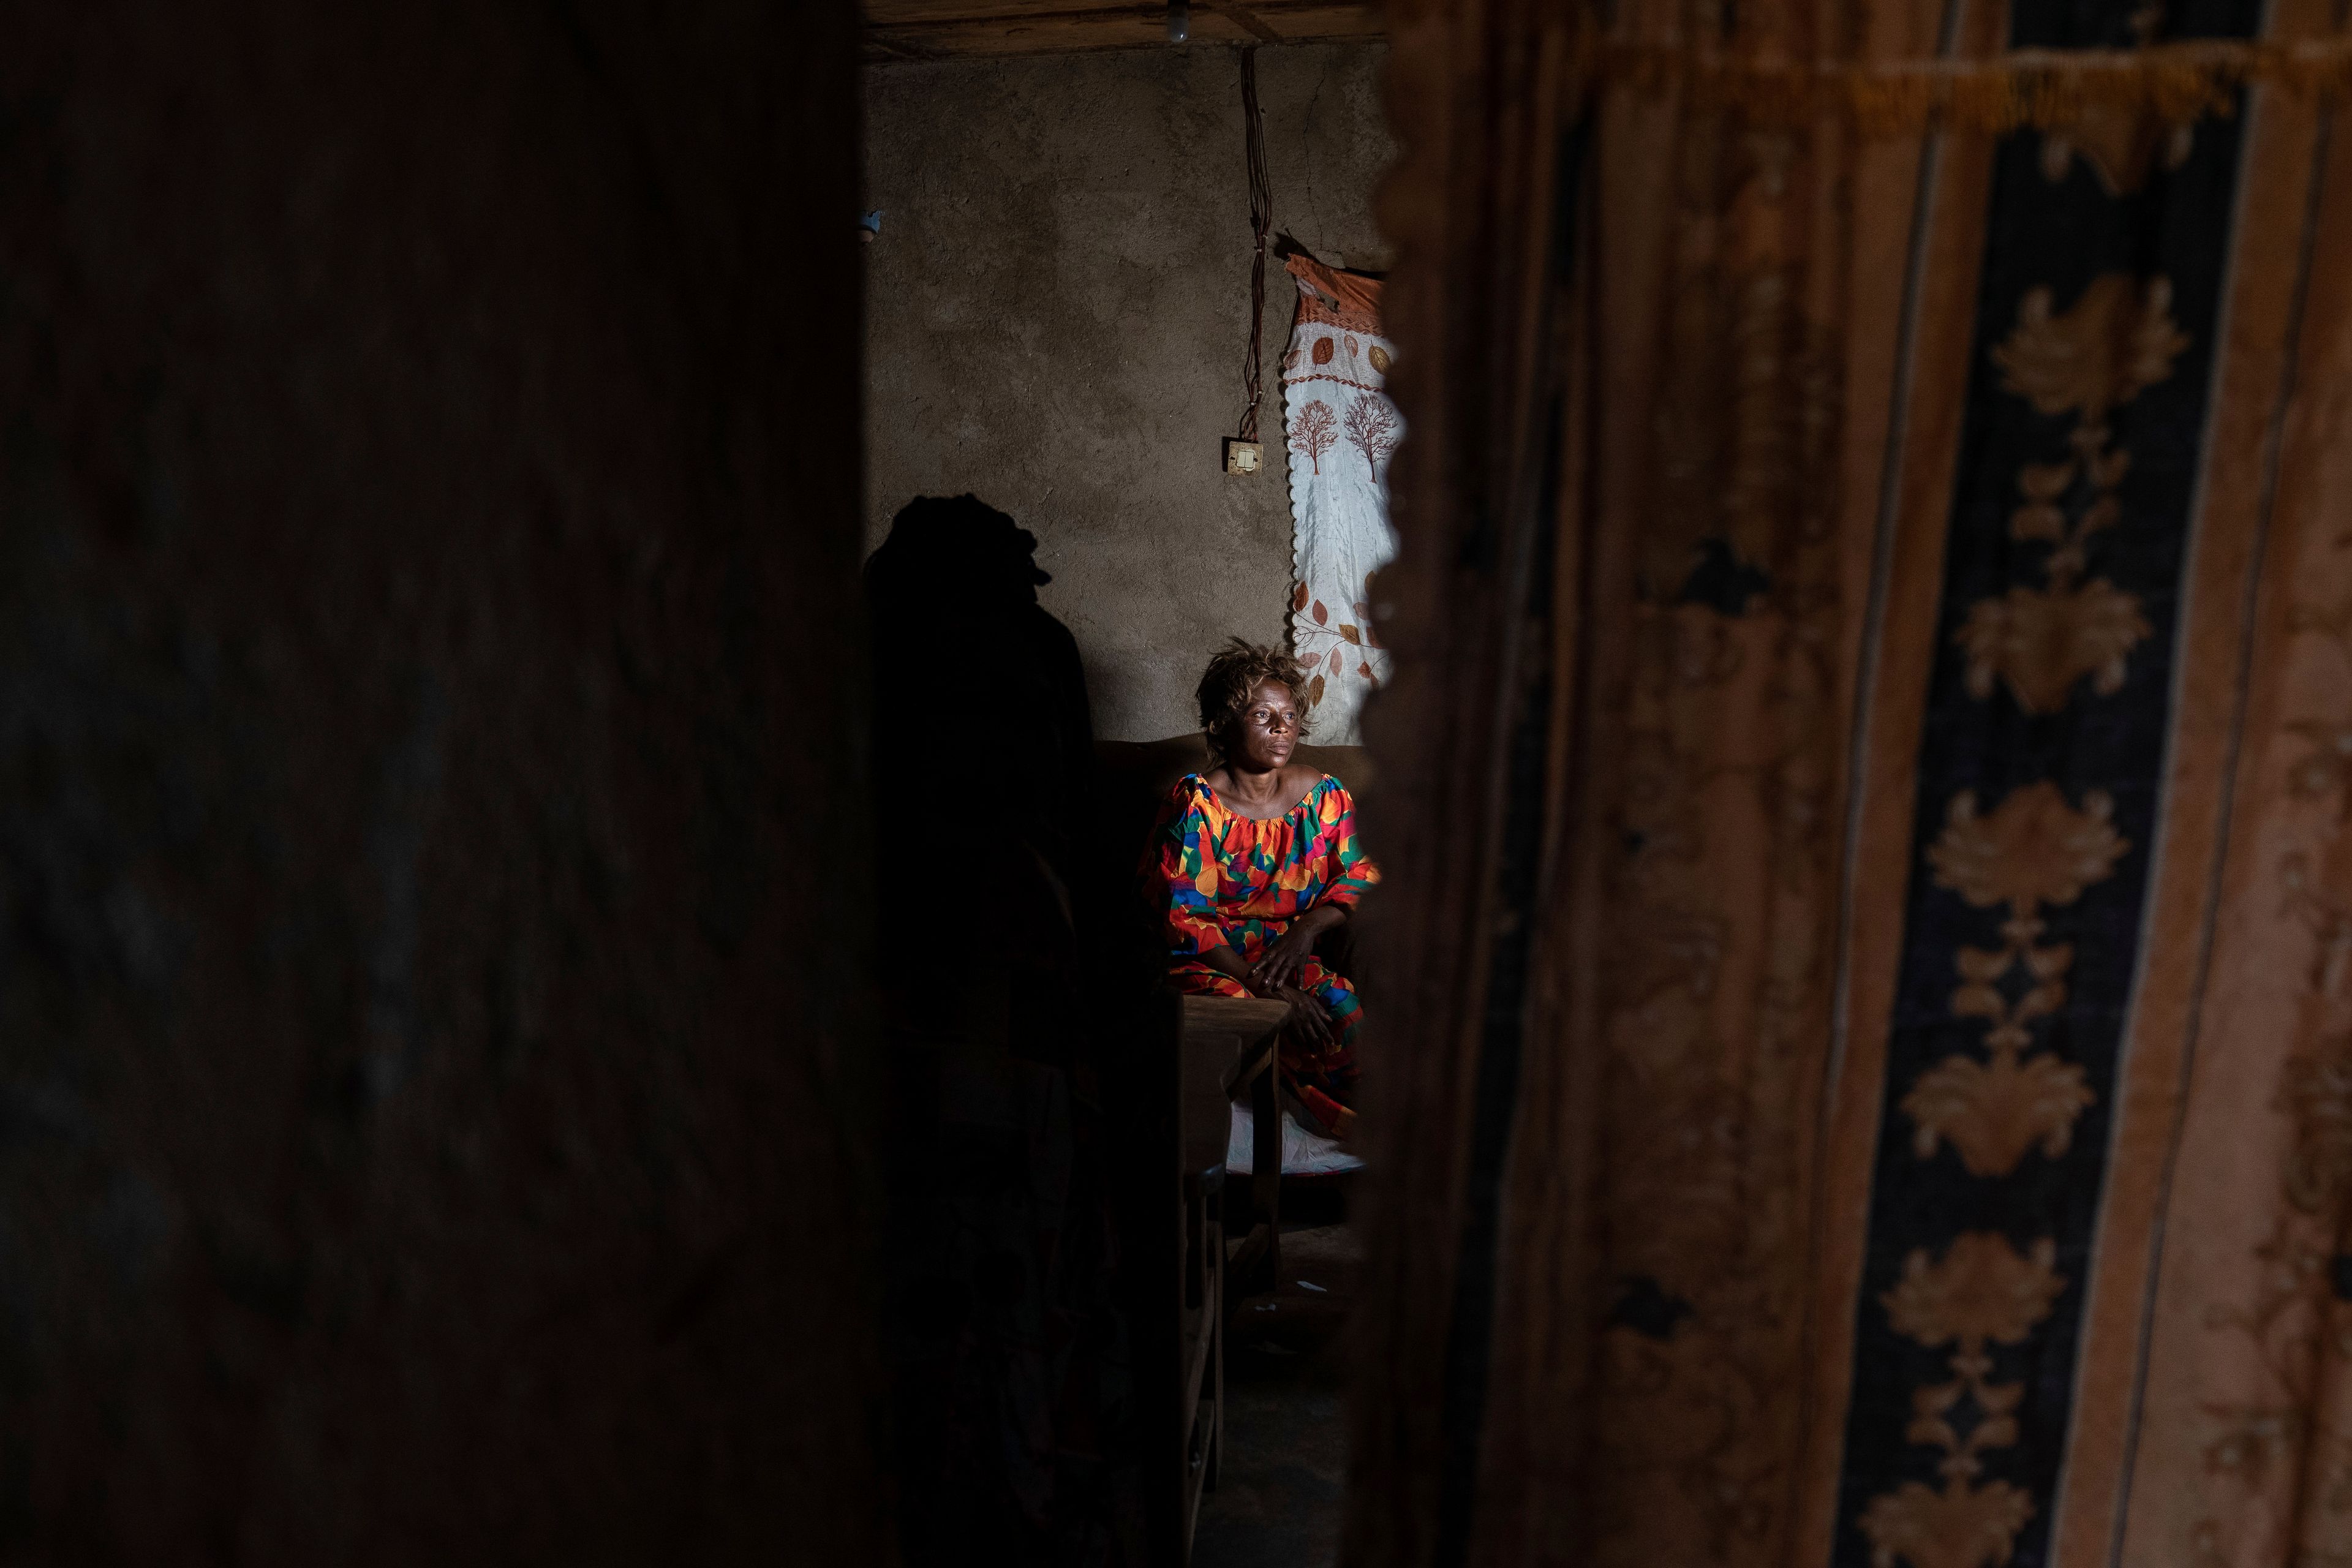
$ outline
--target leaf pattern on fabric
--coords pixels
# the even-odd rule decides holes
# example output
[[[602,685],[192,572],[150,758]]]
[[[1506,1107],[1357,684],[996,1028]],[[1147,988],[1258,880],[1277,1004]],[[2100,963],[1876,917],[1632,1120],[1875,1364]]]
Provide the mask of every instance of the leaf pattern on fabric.
[[[1315,736],[1328,744],[1355,744],[1361,704],[1386,677],[1389,662],[1373,630],[1371,576],[1395,553],[1385,489],[1390,460],[1404,433],[1402,418],[1384,389],[1394,350],[1378,331],[1379,283],[1294,257],[1288,264],[1299,289],[1292,344],[1283,378],[1290,447],[1307,459],[1289,468],[1294,534],[1293,651],[1313,674],[1308,691]]]

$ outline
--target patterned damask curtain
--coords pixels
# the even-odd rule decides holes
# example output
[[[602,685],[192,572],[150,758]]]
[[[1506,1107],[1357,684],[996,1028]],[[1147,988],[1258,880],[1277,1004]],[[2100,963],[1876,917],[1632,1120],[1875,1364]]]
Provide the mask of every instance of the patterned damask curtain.
[[[2243,1568],[2352,1561],[2352,141],[2335,125],[2352,58],[2320,0],[1628,0],[1599,16],[1518,0],[1396,0],[1389,70],[1404,158],[1383,205],[1402,257],[1388,301],[1408,439],[1391,478],[1402,555],[1374,593],[1396,672],[1368,714],[1391,878],[1374,933],[1388,982],[1365,1127],[1377,1188],[1349,1562]]]

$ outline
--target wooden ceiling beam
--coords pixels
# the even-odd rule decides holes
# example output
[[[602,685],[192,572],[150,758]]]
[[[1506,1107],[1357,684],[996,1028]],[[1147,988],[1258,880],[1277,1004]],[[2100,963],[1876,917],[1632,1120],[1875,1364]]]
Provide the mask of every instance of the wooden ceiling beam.
[[[866,59],[877,64],[956,58],[1003,57],[1151,47],[1343,41],[1378,37],[1380,18],[1372,5],[1298,0],[1193,0],[1189,45],[1170,45],[1165,37],[1165,4],[1074,6],[1066,0],[866,0]]]
[[[1282,35],[1263,20],[1249,6],[1229,3],[1213,3],[1210,0],[1202,0],[1202,8],[1227,16],[1261,42],[1276,43],[1285,41]]]

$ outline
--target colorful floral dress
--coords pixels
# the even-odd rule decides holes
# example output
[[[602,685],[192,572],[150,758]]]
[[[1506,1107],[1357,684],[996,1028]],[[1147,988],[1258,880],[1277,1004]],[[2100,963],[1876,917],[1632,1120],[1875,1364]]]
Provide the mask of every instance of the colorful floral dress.
[[[1257,819],[1237,815],[1196,773],[1180,781],[1163,805],[1141,869],[1145,893],[1164,925],[1173,982],[1180,991],[1242,997],[1252,994],[1242,982],[1204,962],[1202,955],[1228,944],[1253,963],[1281,937],[1294,918],[1318,905],[1351,910],[1380,873],[1358,845],[1353,801],[1339,781],[1327,774],[1291,809],[1278,817]],[[1351,1118],[1344,1109],[1358,1079],[1353,1049],[1362,1010],[1351,983],[1309,953],[1294,984],[1320,999],[1331,1016],[1338,1043],[1321,1051],[1286,1042],[1282,1058],[1286,1077],[1302,1104],[1327,1130],[1343,1127]]]

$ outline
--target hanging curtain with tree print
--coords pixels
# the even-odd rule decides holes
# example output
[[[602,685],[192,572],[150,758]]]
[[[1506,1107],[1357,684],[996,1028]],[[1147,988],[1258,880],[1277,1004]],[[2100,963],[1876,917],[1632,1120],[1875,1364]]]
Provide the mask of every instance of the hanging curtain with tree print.
[[[1395,349],[1380,329],[1380,283],[1294,256],[1286,263],[1299,291],[1293,334],[1282,367],[1294,528],[1293,650],[1308,670],[1315,740],[1323,744],[1356,744],[1360,705],[1388,676],[1387,655],[1374,641],[1370,607],[1369,576],[1394,555],[1394,537],[1388,520],[1388,461],[1402,433],[1402,420],[1383,388]]]

